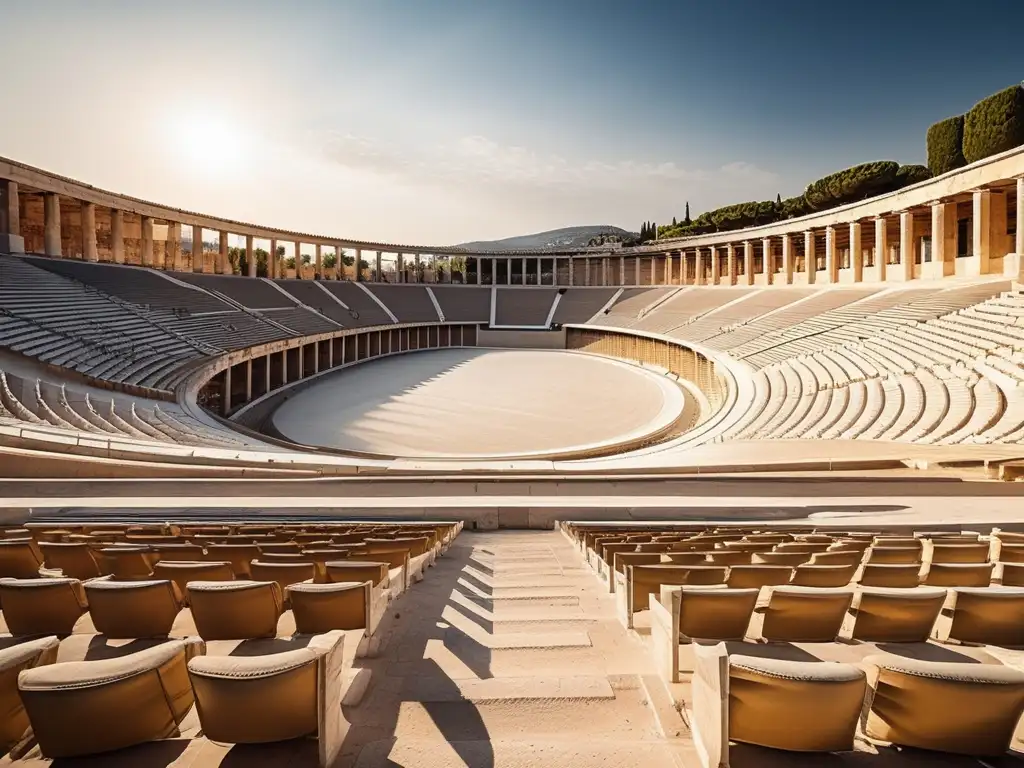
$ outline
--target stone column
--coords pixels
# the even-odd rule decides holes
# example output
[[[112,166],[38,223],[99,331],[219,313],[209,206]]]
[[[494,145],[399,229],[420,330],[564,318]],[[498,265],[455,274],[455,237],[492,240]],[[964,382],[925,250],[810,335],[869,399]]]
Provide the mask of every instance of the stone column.
[[[972,246],[973,256],[978,266],[978,274],[983,275],[988,273],[992,248],[991,235],[991,204],[992,194],[990,190],[981,189],[973,191],[973,229]]]
[[[81,203],[81,224],[83,252],[83,259],[88,262],[98,262],[97,238],[95,214],[95,206],[92,202],[82,202]]]
[[[738,275],[737,256],[735,246],[730,242],[726,247],[727,275],[727,284],[731,286],[738,282]]]
[[[804,248],[805,262],[804,266],[808,284],[814,284],[816,276],[816,236],[813,230],[804,231]]]
[[[192,230],[192,264],[193,272],[201,274],[204,270],[204,259],[203,232],[202,227],[194,224]]]
[[[123,211],[119,209],[111,209],[110,213],[111,221],[111,260],[116,264],[123,264],[125,260],[124,233]]]
[[[257,275],[257,268],[254,244],[254,236],[250,234],[246,236],[246,254],[247,276],[254,279]]]
[[[609,283],[609,257],[601,257],[602,271],[602,286],[607,286]]]
[[[625,256],[620,256],[619,261],[619,285],[622,286],[626,285],[626,275],[625,260]]]
[[[783,234],[781,237],[781,245],[783,266],[784,284],[792,284],[793,280],[794,266],[794,252],[792,234]]]
[[[404,264],[404,254],[398,253],[396,255],[396,281],[399,283],[405,283]],[[493,284],[495,272],[493,270],[493,263],[492,265],[492,282]]]
[[[228,231],[220,231],[219,236],[218,271],[221,275],[231,275],[233,271],[230,263],[228,241]]]
[[[540,285],[542,284],[542,261],[541,257],[536,259],[537,279],[537,284]]]
[[[1020,258],[1024,260],[1024,177],[1016,178],[1016,224],[1015,251]]]
[[[269,248],[267,268],[267,277],[273,279],[278,277],[279,262],[277,254],[277,240],[272,238],[269,242]]]
[[[709,251],[711,266],[711,285],[717,285],[720,283],[721,275],[720,261],[719,260],[716,246],[710,246]]]
[[[0,179],[0,251],[5,251],[11,253],[24,253],[24,241],[21,235],[20,222],[20,209],[18,184],[13,181]]]
[[[182,267],[181,261],[182,257],[181,246],[181,224],[177,222],[167,221],[167,239],[165,242],[165,268],[176,271],[180,271]]]
[[[875,219],[875,262],[878,272],[878,279],[885,282],[887,275],[888,240],[887,223],[885,217],[879,217]]]
[[[774,258],[772,251],[772,243],[771,238],[762,238],[762,269],[765,276],[765,280],[766,284],[774,284],[775,269]]]
[[[703,286],[705,283],[704,274],[702,249],[696,247],[695,252],[695,263],[694,284],[697,286]]]
[[[941,264],[941,276],[951,275],[955,273],[955,268],[957,227],[956,218],[956,203],[949,203],[941,201],[932,202],[931,211],[931,249],[932,261]]]
[[[751,241],[746,241],[743,243],[744,249],[745,281],[747,285],[754,285],[754,272],[753,245]],[[765,262],[763,258],[761,262]]]
[[[227,416],[231,409],[232,371],[231,366],[228,366],[223,373],[222,408],[222,415]]]
[[[322,268],[322,247],[320,243],[315,243],[314,268],[314,279],[323,279]]]
[[[584,286],[590,286],[591,282],[590,257],[589,256],[584,258],[585,273]]]
[[[376,279],[378,282],[382,280],[382,252],[377,250],[375,259]],[[340,255],[338,257],[338,267],[341,268]],[[478,283],[479,281],[479,267],[478,269]]]
[[[482,285],[482,272],[483,260],[478,256],[475,257],[476,261],[476,285]],[[468,262],[468,257],[467,258],[467,264]]]
[[[839,282],[836,241],[836,232],[834,226],[827,226],[825,232],[825,254],[826,276],[826,282],[834,284]]]
[[[141,216],[141,260],[142,266],[150,267],[154,266],[154,247],[153,218],[146,216]]]
[[[900,240],[899,244],[900,266],[900,273],[904,280],[913,280],[915,260],[914,219],[912,211],[900,211]]]
[[[635,269],[634,285],[639,286],[641,283],[640,274],[641,276],[641,258],[643,257],[637,256],[634,263]]]
[[[361,248],[355,248],[354,265],[354,281],[359,282],[362,280],[361,271],[362,253]]]
[[[44,251],[47,256],[62,257],[61,227],[60,196],[55,193],[45,193],[44,200]]]
[[[246,361],[246,376],[245,403],[252,402],[253,367],[253,362],[251,358]]]
[[[568,260],[568,276],[569,286],[574,286],[575,284],[574,268],[575,258],[570,256]]]
[[[512,258],[507,256],[506,261],[506,285],[512,285]],[[538,271],[538,283],[539,281],[539,269]]]
[[[863,255],[861,223],[856,221],[849,224],[850,259],[851,267],[853,271],[853,281],[860,284],[863,280]]]

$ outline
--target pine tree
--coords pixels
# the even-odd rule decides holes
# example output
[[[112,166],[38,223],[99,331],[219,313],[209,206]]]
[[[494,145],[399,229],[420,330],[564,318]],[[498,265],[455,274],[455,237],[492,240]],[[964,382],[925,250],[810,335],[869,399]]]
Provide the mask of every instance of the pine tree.
[[[780,193],[777,193],[777,197],[776,204],[777,206],[781,206],[782,202]]]
[[[688,226],[692,224],[690,214],[689,204],[687,200],[685,207],[684,225]]]

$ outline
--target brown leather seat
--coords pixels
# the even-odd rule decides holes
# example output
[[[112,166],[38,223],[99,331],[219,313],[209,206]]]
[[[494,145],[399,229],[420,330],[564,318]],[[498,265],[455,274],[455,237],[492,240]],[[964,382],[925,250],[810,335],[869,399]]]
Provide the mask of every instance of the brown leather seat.
[[[696,551],[692,552],[673,551],[664,553],[669,563],[679,565],[702,565],[708,563],[707,552]]]
[[[692,683],[693,712],[690,719],[701,763],[706,766],[728,765],[729,740],[782,750],[805,752],[839,752],[852,750],[867,687],[865,672],[854,665],[829,662],[803,662],[737,655],[728,656],[724,644],[710,647],[695,646],[696,668]]]
[[[858,565],[816,565],[807,564],[796,567],[793,578],[790,583],[794,586],[833,588],[846,586],[852,582],[858,569]]]
[[[874,695],[864,721],[865,734],[870,738],[907,747],[980,756],[1004,754],[1009,748],[1013,734],[1024,708],[1024,672],[1007,666],[982,664],[938,663],[886,655],[868,657],[864,662],[872,667],[869,678]]]
[[[753,564],[760,564],[795,567],[808,562],[813,557],[812,553],[796,552],[764,552],[762,553],[754,553],[752,561]]]
[[[920,546],[912,547],[904,546],[900,547],[890,546],[872,546],[867,553],[866,564],[912,564],[921,563],[923,554]]]
[[[381,562],[377,563],[369,561],[346,562],[342,561],[330,561],[325,564],[327,582],[331,583],[342,582],[353,582],[370,581],[373,585],[387,587],[389,579],[389,568],[388,563]]]
[[[21,671],[39,666],[53,664],[56,660],[59,641],[56,637],[48,636],[0,649],[0,757],[24,739],[29,729],[29,721],[18,691],[18,678]]]
[[[192,707],[194,702],[186,667],[190,657],[203,651],[203,644],[197,640],[186,641],[176,640],[112,660],[61,663],[25,670],[20,673],[18,685],[23,702],[43,756],[54,759],[98,754],[150,741],[180,736],[179,726]]]
[[[187,584],[191,581],[231,581],[235,578],[232,566],[229,562],[199,561],[176,561],[162,560],[154,565],[153,574],[153,579],[166,579],[173,582],[187,602]]]
[[[707,554],[707,562],[712,565],[721,566],[738,566],[751,564],[754,553],[746,550],[737,550],[726,549],[710,551]]]
[[[212,562],[229,562],[237,579],[249,579],[251,575],[250,566],[251,561],[260,557],[260,550],[256,544],[211,544],[206,547],[206,559]]]
[[[1024,544],[1000,544],[998,552],[998,561],[1003,563],[1024,564]]]
[[[44,560],[40,550],[36,542],[30,539],[5,539],[0,541],[0,578],[34,578],[39,576],[39,569],[43,566]]]
[[[936,635],[940,640],[1008,647],[1024,647],[1024,587],[992,587],[972,588],[960,587],[951,589],[948,601],[936,626]]]
[[[303,634],[316,634],[337,630],[369,629],[371,622],[369,615],[374,587],[368,581],[360,582],[319,584],[299,583],[289,586],[286,593],[290,601],[297,632]]]
[[[938,563],[985,563],[989,561],[990,546],[988,542],[982,543],[948,543],[940,539],[931,544],[930,560],[933,564]]]
[[[43,556],[47,568],[59,569],[65,576],[82,580],[101,576],[101,570],[88,543],[60,543],[44,542],[39,544],[39,548]]]
[[[863,557],[863,553],[857,550],[849,551],[834,551],[830,550],[828,551],[814,554],[809,562],[813,565],[859,565]]]
[[[283,610],[283,598],[279,585],[274,581],[240,581],[211,582],[193,581],[187,587],[193,620],[200,636],[205,640],[237,640],[276,637],[277,625]]]
[[[250,565],[253,579],[259,581],[275,581],[280,588],[285,601],[287,602],[287,587],[291,585],[306,581],[313,581],[317,579],[318,571],[317,564],[310,562],[287,562],[254,560]]]
[[[826,551],[831,545],[830,541],[817,542],[799,541],[793,542],[784,542],[777,545],[773,551],[777,552],[796,553],[813,554]]]
[[[934,563],[929,567],[923,583],[929,586],[956,587],[987,587],[991,582],[994,564],[990,563],[966,564],[958,564]]]
[[[169,580],[131,581],[97,580],[85,584],[85,591],[89,601],[90,617],[96,631],[110,638],[121,639],[166,637],[170,633],[175,620],[183,606],[183,598],[177,586]]]
[[[858,589],[849,612],[854,618],[851,634],[852,639],[871,642],[927,642],[947,596],[947,590],[940,588],[926,588],[912,589],[875,587]]]
[[[906,588],[917,587],[921,580],[920,576],[921,566],[917,564],[878,564],[868,563],[864,567],[858,583],[863,586],[880,587],[897,587]]]
[[[853,598],[853,590],[789,586],[779,586],[772,589],[768,605],[765,611],[761,635],[763,639],[770,641],[797,642],[833,642],[839,634],[844,620]]]
[[[647,609],[649,605],[650,595],[660,595],[661,585],[682,585],[687,584],[696,585],[723,584],[728,571],[726,567],[712,566],[646,565],[648,566],[628,566],[627,571],[627,588],[625,597],[627,617],[627,626],[632,620],[632,614]]]
[[[15,636],[40,635],[67,635],[71,633],[76,623],[88,609],[88,605],[82,583],[78,579],[66,578],[37,578],[33,579],[0,579],[0,603],[3,609],[3,615],[9,631]]]
[[[759,588],[765,586],[774,586],[787,584],[791,581],[794,571],[793,567],[777,565],[742,565],[730,568],[727,583],[730,588],[742,589],[747,588]]]
[[[97,560],[104,574],[110,575],[119,580],[148,579],[152,576],[153,567],[160,559],[158,554],[152,551],[147,547],[130,545],[106,547],[99,550],[97,554]]]
[[[292,553],[297,554],[301,551],[298,544],[294,542],[261,542],[258,546],[261,558],[268,553]]]
[[[348,726],[342,715],[341,700],[344,683],[343,632],[312,636],[307,647],[273,655],[240,657],[228,656],[194,658],[187,664],[203,733],[211,741],[238,744],[266,743],[316,736],[318,740],[320,767],[326,768],[331,765],[339,753]]]
[[[1001,565],[1001,585],[1006,586],[1013,586],[1015,587],[1024,586],[1024,563],[1004,562]]]
[[[663,587],[661,593],[662,602],[679,616],[678,641],[689,640],[741,640],[745,637],[759,594],[759,589],[733,589],[722,586],[684,586],[678,587]]]

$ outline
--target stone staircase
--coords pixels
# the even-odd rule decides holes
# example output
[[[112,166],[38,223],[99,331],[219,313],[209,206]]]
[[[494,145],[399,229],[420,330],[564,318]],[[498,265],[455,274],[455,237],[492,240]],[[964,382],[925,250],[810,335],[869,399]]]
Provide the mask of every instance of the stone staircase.
[[[473,533],[466,530],[426,579],[392,609],[377,658],[362,660],[373,669],[371,686],[359,705],[345,711],[352,725],[340,764],[366,768],[381,766],[481,766],[510,767],[549,765],[584,768],[589,766],[644,767],[680,766],[680,740],[664,739],[658,702],[652,702],[644,678],[653,674],[652,661],[640,638],[629,636],[616,619],[612,599],[565,539],[554,531]],[[669,705],[668,717],[679,719]]]

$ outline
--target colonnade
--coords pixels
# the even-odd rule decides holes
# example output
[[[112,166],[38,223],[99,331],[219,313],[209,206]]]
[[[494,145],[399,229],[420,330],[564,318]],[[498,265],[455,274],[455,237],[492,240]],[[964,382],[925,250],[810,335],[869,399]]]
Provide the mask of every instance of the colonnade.
[[[477,345],[477,325],[451,324],[389,327],[346,331],[337,335],[310,339],[291,339],[284,342],[275,342],[258,348],[236,352],[224,367],[203,384],[199,391],[198,400],[207,409],[227,416],[258,399],[283,387],[318,375],[323,372],[380,357],[413,351],[453,347],[471,347]]]
[[[730,232],[713,233],[629,248],[569,249],[558,252],[471,254],[453,248],[423,249],[353,242],[268,229],[194,214],[115,195],[0,158],[0,252],[41,252],[50,256],[134,264],[161,269],[231,274],[229,239],[232,234],[244,239],[248,277],[256,276],[255,239],[269,242],[268,276],[286,276],[277,245],[293,243],[297,277],[349,278],[409,282],[422,280],[424,259],[429,254],[431,268],[425,282],[436,282],[438,254],[465,257],[464,280],[481,285],[622,286],[667,285],[770,285],[894,282],[945,277],[1000,275],[1022,280],[1024,270],[1024,146],[901,191],[802,218]],[[377,253],[368,269],[345,270],[341,261],[347,251],[359,266],[370,247]],[[182,246],[182,227],[192,229],[192,245],[187,255]],[[312,267],[303,268],[302,246],[313,246]],[[338,265],[324,269],[324,249],[333,250]],[[385,270],[382,253],[395,253],[395,271]],[[204,232],[215,231],[211,255],[206,253]]]

